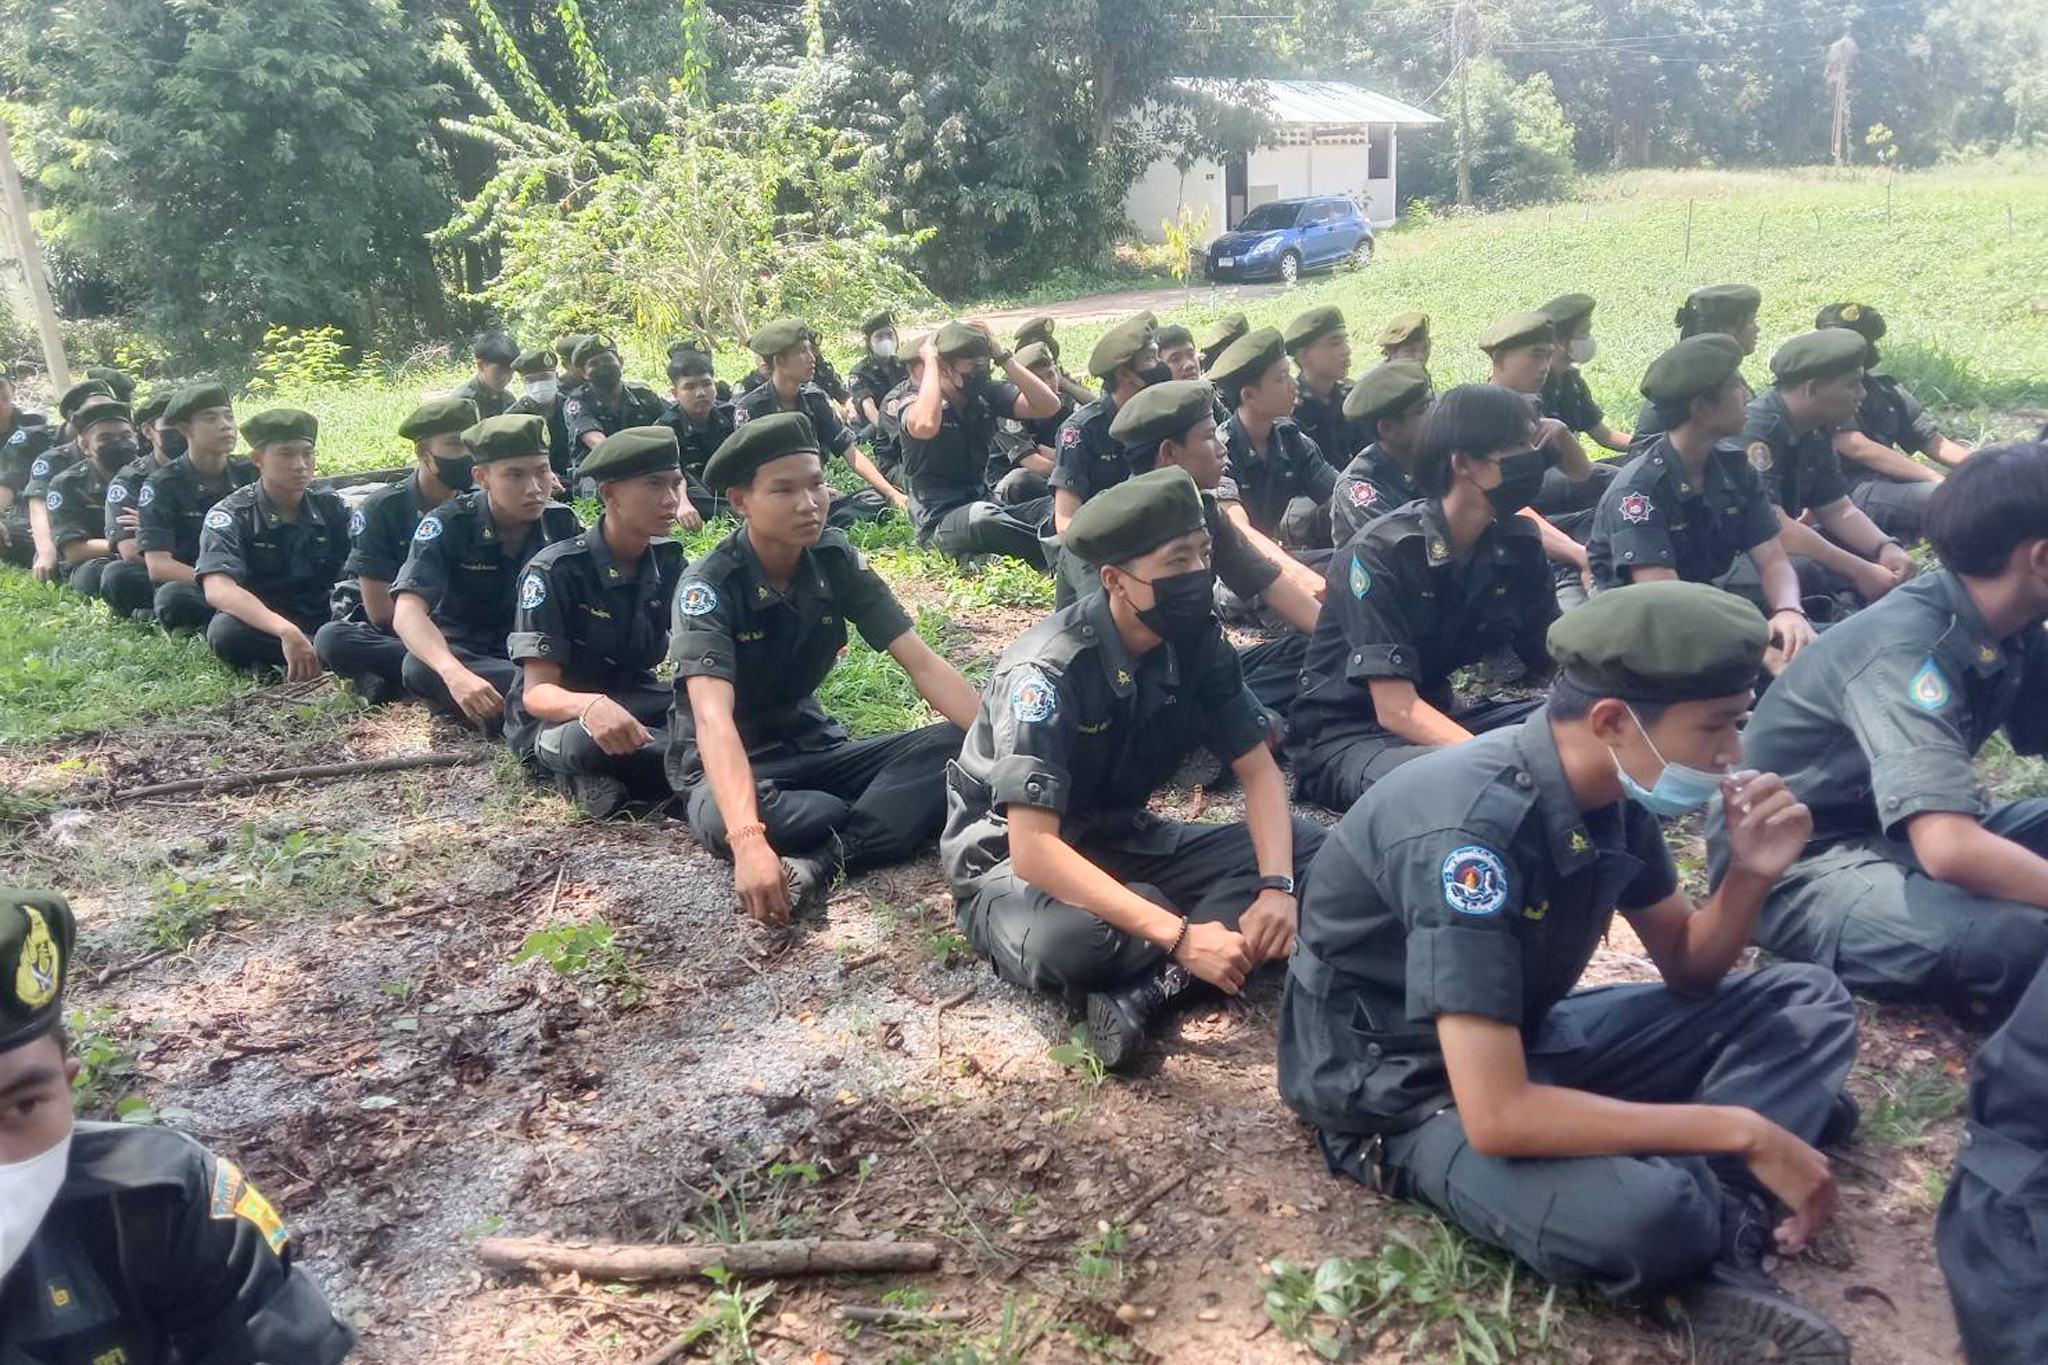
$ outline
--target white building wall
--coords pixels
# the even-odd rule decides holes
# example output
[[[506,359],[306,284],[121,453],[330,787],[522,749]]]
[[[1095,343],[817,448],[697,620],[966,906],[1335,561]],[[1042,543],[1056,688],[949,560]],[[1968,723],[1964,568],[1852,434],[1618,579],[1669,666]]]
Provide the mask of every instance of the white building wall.
[[[1386,177],[1370,177],[1370,148],[1361,141],[1310,143],[1299,141],[1256,149],[1247,156],[1247,208],[1277,199],[1346,193],[1360,198],[1376,226],[1391,226],[1397,215],[1396,178],[1398,134],[1390,127]],[[1149,166],[1134,183],[1126,199],[1126,214],[1144,241],[1163,242],[1162,220],[1172,219],[1184,203],[1196,216],[1208,209],[1210,237],[1226,230],[1225,173],[1219,163],[1199,161],[1183,176],[1171,159],[1162,159]]]
[[[1220,163],[1199,160],[1184,175],[1171,158],[1162,158],[1146,168],[1127,194],[1125,211],[1144,242],[1164,242],[1162,223],[1176,218],[1183,204],[1197,220],[1206,209],[1208,216],[1207,237],[1214,237],[1225,230],[1225,176]]]

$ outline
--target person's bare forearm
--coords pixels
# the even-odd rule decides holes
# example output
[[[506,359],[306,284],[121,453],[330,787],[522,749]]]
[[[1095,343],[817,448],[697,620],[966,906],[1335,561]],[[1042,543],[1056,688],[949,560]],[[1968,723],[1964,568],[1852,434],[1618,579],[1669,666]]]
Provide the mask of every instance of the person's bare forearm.
[[[1010,381],[1019,391],[1021,408],[1012,415],[1018,418],[1049,418],[1059,411],[1060,403],[1058,395],[1036,373],[1019,363],[1013,354],[1004,364],[1004,371]]]
[[[927,364],[914,399],[903,411],[902,422],[904,433],[912,438],[923,441],[935,438],[941,428],[944,404],[943,382],[937,372],[936,361]]]
[[[391,595],[389,581],[359,579],[358,583],[365,615],[370,625],[380,628],[391,628],[394,615],[394,603]]]
[[[55,555],[57,551],[51,527],[47,505],[42,499],[31,498],[28,503],[28,513],[33,542],[38,552],[49,555]]]
[[[1262,742],[1234,761],[1232,767],[1243,788],[1246,820],[1261,876],[1292,876],[1294,864],[1293,833],[1285,781],[1269,748]]]
[[[1412,744],[1427,746],[1441,746],[1461,743],[1474,737],[1470,732],[1422,697],[1406,679],[1368,679],[1375,716],[1386,729]]]
[[[1054,520],[1056,534],[1063,534],[1072,518],[1078,511],[1082,504],[1081,499],[1069,489],[1061,487],[1054,490]]]
[[[900,503],[904,498],[904,494],[890,483],[868,456],[856,445],[849,445],[845,457],[850,466],[868,485],[892,503]]]
[[[83,563],[95,558],[107,556],[112,552],[109,542],[103,538],[70,540],[59,547],[60,555],[69,563],[75,565]]]
[[[1859,432],[1836,432],[1833,443],[1839,456],[1871,472],[1901,482],[1940,482],[1941,475],[1894,448],[1879,443]]]
[[[2048,861],[2024,846],[1983,828],[1973,817],[1960,813],[1932,813],[1914,818],[1908,823],[1908,839],[1922,868],[1930,877],[1949,883],[1973,895],[2048,909]]]
[[[1320,603],[1285,574],[1275,578],[1261,595],[1264,605],[1273,610],[1294,629],[1306,635],[1314,632],[1319,614]]]
[[[1937,435],[1931,449],[1927,452],[1929,456],[1946,467],[1953,468],[1961,464],[1972,452],[1972,448],[1945,436]]]
[[[1659,968],[1668,988],[1681,995],[1693,997],[1705,996],[1731,971],[1751,942],[1755,924],[1772,883],[1732,865],[1705,904],[1686,920],[1683,933],[1676,937],[1676,960],[1659,962]]]
[[[294,624],[267,606],[251,591],[223,573],[210,573],[201,582],[202,591],[209,605],[256,630],[280,639],[297,628]]]
[[[185,564],[168,551],[150,551],[143,554],[145,565],[151,581],[156,583],[195,582],[196,578],[192,566]]]
[[[412,593],[402,593],[396,598],[393,621],[395,631],[409,653],[445,680],[451,670],[467,671],[453,652],[423,599]]]
[[[1069,845],[1055,831],[1021,831],[1013,809],[1010,818],[1010,846],[1015,874],[1052,898],[1093,915],[1114,928],[1167,949],[1180,933],[1181,918],[1135,893]]]
[[[1593,434],[1596,441],[1605,448],[1618,452],[1626,452],[1631,448],[1632,433],[1621,432],[1603,423]]]
[[[1476,1111],[1463,1103],[1465,1096],[1457,1095],[1471,1145],[1484,1154],[1497,1157],[1550,1158],[1630,1155],[1648,1153],[1680,1155],[1743,1155],[1753,1149],[1758,1120],[1752,1112],[1728,1106],[1634,1103],[1570,1088],[1530,1083],[1505,1096],[1497,1096]],[[1475,1133],[1474,1117],[1484,1114]]]
[[[1582,570],[1588,565],[1587,551],[1569,535],[1531,508],[1523,508],[1517,514],[1530,520],[1536,525],[1546,557],[1555,562],[1564,563]]]
[[[592,704],[605,696],[601,693],[571,691],[556,681],[536,682],[528,672],[521,693],[521,705],[534,718],[554,724],[564,724],[579,719]]]
[[[1788,555],[1808,558],[1846,577],[1853,577],[1869,562],[1838,546],[1804,523],[1788,516],[1780,509],[1780,539]]]

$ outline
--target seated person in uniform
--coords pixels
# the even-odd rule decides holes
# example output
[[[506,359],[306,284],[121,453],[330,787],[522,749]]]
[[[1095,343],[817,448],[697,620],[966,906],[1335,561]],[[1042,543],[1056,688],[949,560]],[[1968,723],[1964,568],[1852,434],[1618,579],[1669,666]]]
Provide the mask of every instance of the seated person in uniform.
[[[1866,340],[1863,393],[1855,418],[1834,430],[1834,444],[1850,482],[1850,498],[1881,530],[1908,543],[1919,541],[1926,502],[1942,479],[1941,469],[1953,469],[1970,454],[1970,448],[1942,434],[1915,396],[1894,376],[1874,372],[1880,358],[1877,342],[1886,335],[1886,321],[1876,309],[1852,302],[1822,307],[1815,321],[1816,328],[1842,327],[1855,332]],[[1924,454],[1940,469],[1912,459],[1912,453]]]
[[[1210,323],[1196,339],[1199,350],[1200,368],[1205,375],[1212,369],[1216,361],[1231,344],[1249,333],[1251,326],[1243,313],[1228,313]]]
[[[1507,647],[1531,674],[1549,671],[1543,634],[1558,609],[1536,528],[1517,514],[1541,480],[1541,457],[1529,448],[1533,417],[1521,396],[1495,385],[1465,385],[1438,398],[1424,421],[1415,473],[1422,496],[1373,521],[1333,557],[1321,615],[1310,642],[1287,736],[1298,796],[1342,813],[1387,773],[1438,746],[1460,744],[1478,733],[1521,721],[1541,702],[1483,697],[1459,704],[1453,693],[1453,674]]]
[[[336,493],[313,489],[318,423],[310,413],[274,408],[252,416],[243,427],[259,477],[257,482],[232,492],[207,512],[194,574],[215,614],[205,633],[212,652],[231,668],[283,667],[290,682],[310,681],[323,671],[311,638],[331,616],[331,597],[349,553],[348,511]]]
[[[587,378],[564,395],[563,411],[574,458],[578,463],[608,435],[627,428],[659,422],[664,403],[650,388],[624,380],[623,367],[617,348],[608,338],[593,335],[580,337],[571,360],[572,368]],[[579,473],[577,492],[588,492],[582,486]]]
[[[595,525],[574,538],[550,545],[531,558],[522,577],[507,654],[521,670],[507,699],[505,733],[512,750],[546,774],[591,818],[607,818],[629,799],[657,803],[670,795],[664,769],[670,688],[653,675],[668,650],[671,606],[684,566],[683,548],[667,536],[682,500],[683,479],[675,436],[667,427],[628,428],[607,438],[584,459],[583,474],[595,482],[604,509]]]
[[[730,513],[730,509],[703,484],[704,470],[711,456],[735,428],[732,402],[719,402],[712,356],[687,347],[671,351],[669,365],[671,396],[658,424],[669,429],[677,438],[684,477],[686,501],[678,510],[678,519],[686,529],[695,530],[717,516]]]
[[[74,1118],[71,1087],[81,1071],[62,1026],[64,990],[75,947],[75,921],[66,900],[54,893],[0,888],[0,1194],[0,1359],[12,1362],[191,1362],[195,1365],[337,1365],[354,1347],[354,1337],[295,1259],[289,1233],[276,1211],[234,1165],[172,1129],[157,1124],[80,1122]]]
[[[1994,1024],[2005,1016],[2048,956],[2048,802],[2034,797],[1993,806],[1977,780],[1972,756],[2001,727],[2021,755],[2048,751],[2048,503],[2048,445],[2017,443],[1980,450],[1940,486],[1928,509],[1927,530],[1942,566],[1823,633],[1790,664],[1760,701],[1743,737],[1749,761],[1778,771],[1815,814],[1816,836],[1766,903],[1755,941],[1775,956],[1828,966],[1854,991],[1878,998],[1932,1001],[1972,1020]],[[1727,857],[1726,838],[1710,819],[1709,876],[1718,877]]]
[[[736,425],[776,412],[799,412],[807,417],[829,456],[838,455],[869,487],[860,493],[837,498],[832,524],[840,526],[885,515],[889,508],[907,509],[907,497],[884,477],[861,448],[854,432],[842,423],[832,399],[814,380],[819,358],[811,330],[798,319],[785,318],[762,325],[749,340],[748,346],[761,360],[768,376],[764,383],[735,397],[732,416]]]
[[[1703,335],[1720,334],[1734,341],[1743,359],[1754,353],[1760,336],[1757,314],[1761,303],[1760,291],[1749,285],[1716,285],[1693,290],[1675,316],[1681,340]],[[1652,405],[1646,405],[1639,415],[1632,436],[1632,449],[1639,451],[1665,430]],[[1745,404],[1756,395],[1745,380],[1741,381]]]
[[[1048,316],[1036,316],[1020,325],[1013,339],[1012,348],[1018,350],[1035,343],[1043,345],[1053,360],[1056,379],[1053,389],[1063,397],[1063,405],[1069,409],[1094,401],[1099,395],[1060,367],[1061,346],[1056,334],[1056,321]],[[918,347],[908,347],[905,354],[914,358]]]
[[[413,443],[414,470],[405,478],[371,493],[349,518],[350,553],[341,572],[355,583],[354,601],[344,616],[321,625],[313,640],[320,663],[350,684],[366,702],[383,703],[404,697],[405,643],[397,636],[392,585],[405,561],[418,526],[428,512],[475,486],[473,462],[463,434],[479,420],[473,402],[448,396],[423,402],[397,427],[398,436]]]
[[[574,481],[575,460],[580,453],[571,442],[557,370],[558,359],[554,352],[542,349],[520,353],[512,364],[521,388],[507,412],[542,416],[547,421],[550,460],[556,483],[555,496],[557,500],[568,501]]]
[[[1764,1258],[1797,1251],[1831,1213],[1838,1191],[1821,1147],[1848,1134],[1856,1115],[1842,1088],[1856,1053],[1857,1013],[1843,986],[1821,968],[1795,963],[1732,976],[1768,890],[1804,847],[1811,817],[1775,774],[1727,770],[1745,757],[1740,730],[1768,636],[1750,605],[1705,585],[1665,582],[1615,589],[1561,615],[1546,642],[1560,672],[1546,707],[1521,724],[1421,756],[1372,788],[1337,824],[1310,869],[1279,1027],[1279,1088],[1288,1105],[1314,1126],[1328,1166],[1394,1198],[1420,1201],[1559,1284],[1587,1284],[1611,1297],[1654,1295],[1688,1315],[1696,1359],[1732,1365],[1772,1360],[1847,1364],[1848,1346],[1830,1324],[1776,1290]],[[1686,896],[1659,824],[1719,791],[1737,814],[1733,870],[1703,905]],[[1572,992],[1619,908],[1663,980]]]
[[[1609,425],[1580,370],[1597,354],[1597,343],[1592,333],[1592,316],[1596,303],[1590,294],[1568,293],[1550,301],[1537,310],[1549,318],[1555,330],[1555,348],[1549,375],[1540,392],[1541,415],[1558,420],[1571,432],[1585,436],[1611,451],[1626,452],[1631,448],[1632,436]]]
[[[1060,409],[1049,417],[1020,419],[1012,417],[1000,418],[986,477],[996,501],[1005,505],[1025,504],[1047,497],[1052,491],[1049,480],[1055,471],[1062,429],[1075,410],[1072,400],[1062,393]],[[1057,366],[1042,341],[1025,344],[1015,354],[1019,362],[1057,392]]]
[[[2048,1359],[2048,1259],[2041,1256],[2041,1201],[2048,1178],[2048,1110],[2041,1101],[2048,1088],[2048,971],[2039,972],[2009,1017],[1978,1053],[1971,1067],[1967,1125],[1937,1219],[1937,1248],[1969,1365],[2004,1365]]]
[[[1398,314],[1383,327],[1374,341],[1382,351],[1383,361],[1411,361],[1426,368],[1431,355],[1431,342],[1428,316],[1422,312],[1412,311]]]
[[[1756,585],[1736,589],[1758,601],[1768,617],[1772,639],[1764,664],[1774,677],[1815,635],[1801,602],[1799,581],[1780,540],[1777,512],[1739,446],[1722,444],[1739,434],[1747,418],[1738,347],[1724,334],[1705,333],[1679,342],[1650,365],[1640,386],[1661,431],[1621,471],[1599,503],[1588,548],[1598,589],[1673,578],[1722,586],[1738,554],[1750,557]]]
[[[482,420],[462,433],[479,487],[459,493],[421,519],[391,589],[394,629],[407,650],[400,674],[406,690],[436,710],[485,730],[495,729],[518,670],[506,653],[525,565],[547,545],[577,537],[582,529],[572,508],[550,501],[553,475],[547,457],[545,420],[532,414],[509,414]]]
[[[452,390],[449,396],[470,401],[476,406],[481,418],[499,416],[509,411],[518,397],[511,390],[515,364],[520,354],[518,346],[509,335],[501,331],[491,331],[478,336],[471,347],[475,373]]]
[[[173,393],[163,389],[135,410],[134,425],[141,441],[140,454],[115,473],[106,487],[103,532],[109,547],[107,563],[101,567],[93,592],[108,604],[118,620],[152,612],[153,589],[144,570],[119,586],[119,592],[110,591],[108,571],[118,562],[143,567],[137,540],[140,516],[136,501],[149,475],[172,464],[185,450],[179,433],[161,420]]]
[[[1414,478],[1421,431],[1434,394],[1428,372],[1417,362],[1405,360],[1385,362],[1364,373],[1345,399],[1345,414],[1367,443],[1338,474],[1330,502],[1333,546],[1341,550],[1372,520],[1422,496]]]
[[[919,540],[959,559],[976,554],[1008,555],[1044,570],[1048,564],[1039,533],[1051,516],[1051,498],[1005,507],[993,501],[984,476],[999,418],[1050,418],[1060,407],[1059,397],[1011,353],[1000,354],[986,325],[954,322],[943,325],[921,348],[922,371],[917,386],[898,400],[905,477]],[[992,361],[1002,364],[1005,380],[992,379]]]
[[[1089,372],[1103,384],[1102,396],[1075,407],[1059,430],[1057,466],[1049,477],[1056,530],[1063,531],[1073,514],[1092,496],[1121,482],[1130,472],[1119,443],[1109,437],[1109,427],[1119,407],[1147,387],[1172,377],[1159,356],[1151,314],[1143,313],[1115,324],[1099,339],[1090,356]]]
[[[670,651],[675,667],[666,773],[698,841],[734,863],[734,886],[743,910],[770,927],[821,906],[839,872],[902,862],[937,834],[944,815],[943,771],[975,709],[974,689],[915,633],[911,618],[866,558],[825,521],[828,499],[821,444],[803,414],[787,412],[751,421],[736,430],[707,466],[708,486],[728,499],[744,523],[688,569],[676,594]],[[916,730],[852,739],[815,696],[845,647],[850,623],[875,650],[887,652],[942,721]]]
[[[1743,438],[1747,459],[1780,511],[1781,538],[1808,593],[1832,597],[1849,587],[1865,602],[1873,602],[1915,574],[1914,563],[1897,540],[1885,534],[1851,501],[1832,438],[1835,430],[1853,418],[1863,395],[1864,340],[1857,333],[1844,329],[1823,329],[1800,334],[1785,342],[1771,358],[1775,386],[1750,401]]]
[[[139,451],[127,405],[113,398],[96,398],[83,405],[72,417],[78,447],[83,457],[51,477],[45,501],[50,536],[58,551],[63,581],[81,593],[97,597],[105,570],[112,561],[113,549],[107,535],[107,495],[115,476],[138,459]]]
[[[1479,345],[1491,363],[1491,383],[1522,393],[1539,421],[1535,447],[1543,453],[1547,470],[1528,514],[1541,519],[1546,552],[1562,570],[1576,573],[1586,591],[1591,589],[1588,557],[1573,533],[1583,534],[1600,494],[1615,470],[1612,466],[1595,466],[1575,434],[1557,419],[1541,415],[1541,393],[1551,374],[1556,353],[1556,329],[1546,313],[1534,310],[1506,315],[1481,334]],[[1552,517],[1563,519],[1562,526],[1552,523]]]
[[[1291,817],[1267,722],[1213,613],[1208,533],[1201,495],[1184,470],[1162,468],[1136,475],[1084,504],[1064,538],[1064,553],[1096,566],[1104,588],[1033,626],[1002,654],[948,783],[947,818],[940,850],[963,934],[1007,982],[1084,1004],[1088,1027],[1105,1066],[1123,1070],[1136,1060],[1153,1017],[1195,977],[1234,995],[1255,966],[1284,958],[1292,941],[1298,877],[1321,840],[1320,829]],[[1192,824],[1158,818],[1146,806],[1197,744],[1231,765],[1244,789],[1245,823]]]
[[[1283,346],[1298,369],[1297,396],[1291,419],[1314,443],[1327,463],[1341,469],[1366,443],[1342,411],[1350,390],[1351,348],[1342,312],[1331,304],[1308,309],[1291,320],[1283,332]]]
[[[61,561],[50,533],[46,499],[51,479],[80,458],[73,419],[80,408],[93,399],[114,399],[113,391],[105,381],[89,377],[73,384],[59,399],[60,428],[50,437],[56,444],[44,444],[30,462],[22,497],[25,504],[33,548],[32,571],[37,580],[52,581],[62,577]]]
[[[1175,324],[1157,328],[1154,337],[1161,363],[1166,366],[1170,378],[1177,380],[1197,380],[1201,378],[1201,364],[1192,333],[1189,329]]]
[[[864,357],[850,372],[849,391],[857,437],[869,443],[871,460],[886,480],[893,481],[900,476],[901,453],[895,432],[882,426],[882,405],[889,394],[909,377],[905,359],[899,353],[897,328],[891,312],[885,310],[869,316],[862,324]]]
[[[1209,376],[1233,411],[1220,429],[1227,453],[1226,480],[1218,495],[1226,513],[1250,542],[1306,590],[1320,596],[1323,584],[1317,568],[1328,556],[1321,548],[1329,538],[1329,503],[1337,475],[1315,443],[1293,420],[1297,393],[1280,332],[1264,327],[1233,342],[1210,368]]]
[[[19,408],[13,373],[0,363],[0,561],[24,567],[33,562],[35,547],[24,494],[34,461],[46,450],[54,433],[44,414]]]
[[[239,435],[228,393],[222,384],[204,383],[178,390],[163,417],[183,435],[187,451],[171,464],[150,474],[137,495],[139,561],[110,564],[102,576],[102,592],[110,599],[132,600],[146,590],[136,579],[155,585],[150,601],[157,623],[168,630],[204,630],[215,614],[194,575],[205,515],[222,497],[257,480],[254,464],[233,454]]]

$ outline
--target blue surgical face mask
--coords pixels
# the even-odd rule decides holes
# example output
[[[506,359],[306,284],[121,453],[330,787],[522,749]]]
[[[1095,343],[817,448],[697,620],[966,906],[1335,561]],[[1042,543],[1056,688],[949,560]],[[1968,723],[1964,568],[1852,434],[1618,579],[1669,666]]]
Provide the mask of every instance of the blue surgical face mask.
[[[1718,790],[1723,776],[1665,760],[1631,707],[1629,711],[1646,743],[1663,767],[1653,787],[1646,789],[1630,776],[1610,748],[1623,789],[1629,797],[1654,815],[1666,819],[1679,817],[1703,806]]]

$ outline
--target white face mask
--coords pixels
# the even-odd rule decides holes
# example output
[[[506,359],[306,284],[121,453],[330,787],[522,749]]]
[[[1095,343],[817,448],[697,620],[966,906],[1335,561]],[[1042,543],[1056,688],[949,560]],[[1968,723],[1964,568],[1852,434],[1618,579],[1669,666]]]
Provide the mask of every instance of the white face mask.
[[[889,358],[894,356],[896,348],[896,342],[894,336],[877,336],[872,343],[872,351],[879,358]]]
[[[68,1172],[68,1159],[72,1138],[69,1133],[61,1142],[43,1153],[23,1161],[0,1166],[0,1278],[4,1278],[22,1258],[28,1246],[46,1216]]]
[[[1572,362],[1577,365],[1583,365],[1590,362],[1597,353],[1597,343],[1594,338],[1587,336],[1571,340],[1568,345],[1568,353]]]
[[[527,382],[524,392],[528,398],[538,403],[547,403],[553,401],[558,389],[558,380],[554,378],[547,378]]]

